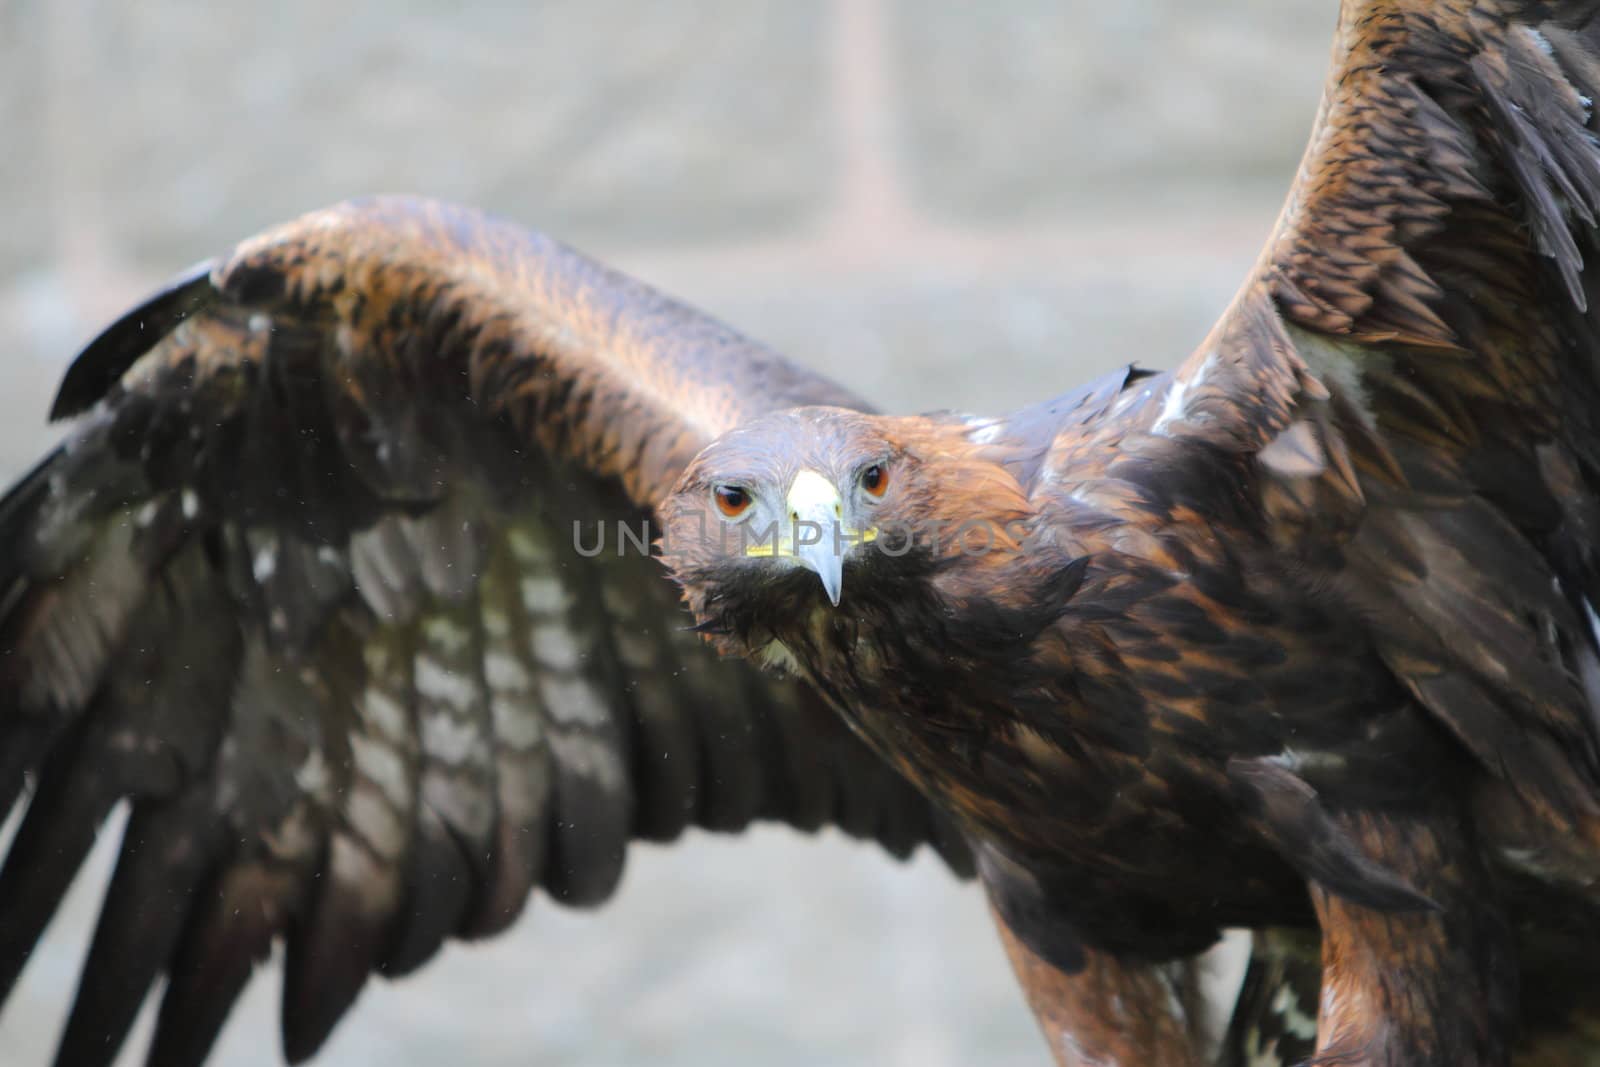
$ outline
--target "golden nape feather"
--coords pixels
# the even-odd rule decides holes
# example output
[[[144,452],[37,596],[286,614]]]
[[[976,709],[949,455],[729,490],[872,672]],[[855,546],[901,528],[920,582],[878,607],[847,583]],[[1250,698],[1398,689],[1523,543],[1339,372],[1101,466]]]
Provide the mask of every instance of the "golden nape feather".
[[[0,879],[0,990],[15,979],[107,811],[131,797],[131,821],[60,1053],[62,1064],[107,1063],[155,977],[168,975],[151,1062],[198,1064],[258,957],[285,942],[285,1052],[309,1057],[372,973],[416,968],[447,938],[502,930],[536,886],[569,903],[599,903],[615,885],[628,841],[772,818],[875,838],[897,855],[928,842],[980,878],[1019,976],[1059,1064],[1334,1063],[1380,1067],[1544,1065],[1592,1054],[1600,915],[1600,563],[1600,302],[1593,298],[1600,187],[1600,1],[1346,0],[1323,104],[1297,181],[1259,263],[1211,335],[1172,373],[1125,370],[1010,414],[890,417],[690,311],[547,240],[461,209],[396,198],[337,206],[249,241],[113,325],[69,370],[55,412],[76,417],[65,444],[0,502],[0,811],[32,791]],[[1228,926],[1265,930],[1231,1024],[1218,1036],[1194,992],[1194,961]],[[620,520],[662,537],[655,551],[590,556],[571,540],[572,525]]]

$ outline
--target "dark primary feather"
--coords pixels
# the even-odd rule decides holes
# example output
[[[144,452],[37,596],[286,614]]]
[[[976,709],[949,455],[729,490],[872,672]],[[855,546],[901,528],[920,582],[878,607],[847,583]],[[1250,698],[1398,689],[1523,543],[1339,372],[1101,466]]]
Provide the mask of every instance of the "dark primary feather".
[[[54,413],[81,416],[63,445],[0,501],[0,688],[0,815],[35,783],[0,877],[0,991],[13,984],[108,812],[126,798],[133,809],[57,1060],[71,1066],[110,1062],[154,980],[168,976],[149,1063],[200,1063],[257,963],[277,940],[286,944],[282,1042],[291,1061],[313,1055],[373,971],[397,975],[422,965],[447,937],[485,937],[511,924],[536,886],[570,905],[597,905],[615,888],[631,838],[671,839],[692,825],[733,832],[761,818],[875,838],[897,856],[932,841],[961,872],[971,864],[957,835],[805,689],[714,658],[694,634],[656,560],[617,552],[615,522],[637,531],[680,468],[709,438],[762,409],[854,398],[696,314],[547,240],[459,208],[391,198],[341,205],[268,233],[185,278],[109,328],[68,371]],[[594,559],[577,552],[603,524],[609,541]]]
[[[103,398],[133,364],[191,314],[202,312],[215,302],[217,292],[210,279],[215,265],[209,261],[192,267],[99,334],[73,361],[57,393],[50,415],[52,421],[80,414]]]

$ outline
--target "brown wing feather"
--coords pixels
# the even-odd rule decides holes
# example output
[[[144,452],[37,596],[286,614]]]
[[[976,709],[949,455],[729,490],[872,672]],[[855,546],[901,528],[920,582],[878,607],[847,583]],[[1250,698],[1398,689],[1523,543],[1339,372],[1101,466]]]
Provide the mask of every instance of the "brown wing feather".
[[[1388,667],[1493,770],[1560,826],[1593,815],[1600,800],[1600,755],[1594,728],[1596,658],[1587,615],[1600,596],[1594,532],[1600,529],[1600,325],[1592,296],[1600,168],[1594,101],[1600,94],[1600,27],[1593,2],[1346,0],[1321,114],[1293,190],[1256,272],[1211,336],[1178,372],[1156,419],[1163,434],[1177,442],[1204,442],[1253,459],[1269,537],[1363,608]]]
[[[507,927],[537,885],[570,904],[598,904],[616,885],[630,837],[672,838],[690,824],[733,831],[766,817],[872,837],[900,856],[932,839],[962,868],[965,846],[809,693],[709,657],[655,561],[637,553],[579,554],[601,524],[625,520],[635,532],[685,463],[714,435],[757,411],[805,403],[860,403],[727,329],[546,239],[458,208],[399,198],[339,205],[260,236],[131,313],[88,348],[66,377],[55,412],[83,415],[64,446],[0,502],[0,687],[0,813],[35,784],[0,877],[0,990],[9,989],[109,810],[127,797],[133,812],[59,1055],[62,1064],[108,1063],[157,974],[170,974],[150,1058],[165,1065],[200,1062],[253,968],[276,940],[285,942],[284,1045],[293,1061],[313,1054],[374,970],[397,974],[421,965],[448,936],[484,936]]]

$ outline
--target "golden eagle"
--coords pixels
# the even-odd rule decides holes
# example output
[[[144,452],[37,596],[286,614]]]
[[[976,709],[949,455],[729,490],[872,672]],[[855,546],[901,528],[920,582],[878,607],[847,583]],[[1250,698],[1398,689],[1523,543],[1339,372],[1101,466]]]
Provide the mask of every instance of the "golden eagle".
[[[284,1038],[291,1060],[312,1055],[368,977],[418,967],[448,936],[483,936],[509,924],[534,886],[581,905],[614,887],[628,841],[777,818],[808,828],[831,822],[903,853],[926,841],[981,878],[1053,1052],[1062,1063],[1199,1063],[1185,996],[1170,967],[1233,926],[1320,929],[1319,1062],[1378,1065],[1551,1063],[1600,988],[1594,884],[1600,876],[1600,383],[1595,221],[1600,209],[1600,0],[1346,0],[1323,104],[1299,177],[1258,265],[1214,331],[1175,372],[1124,371],[1006,416],[888,416],[708,320],[543,238],[459,208],[394,198],[345,204],[265,233],[177,282],[93,341],[68,371],[52,414],[77,419],[67,439],[0,504],[0,812],[35,785],[0,877],[0,990],[14,980],[108,810],[131,797],[131,821],[61,1048],[63,1064],[105,1063],[155,977],[168,974],[151,1062],[198,1063],[259,956],[285,941]],[[577,532],[632,529],[632,551],[590,552]]]

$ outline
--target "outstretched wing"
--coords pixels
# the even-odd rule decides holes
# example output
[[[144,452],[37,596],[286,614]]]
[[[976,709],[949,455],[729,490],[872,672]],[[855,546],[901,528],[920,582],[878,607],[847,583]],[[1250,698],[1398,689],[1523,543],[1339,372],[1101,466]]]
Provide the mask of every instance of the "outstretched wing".
[[[1254,490],[1267,538],[1314,583],[1328,583],[1364,611],[1380,656],[1413,696],[1538,812],[1561,826],[1596,812],[1600,794],[1600,685],[1591,620],[1600,596],[1600,296],[1595,225],[1600,208],[1600,20],[1594,0],[1448,0],[1346,0],[1321,113],[1300,173],[1258,268],[1216,329],[1145,412],[1155,449],[1165,439],[1204,463],[1230,456]]]
[[[282,1037],[291,1061],[312,1055],[372,973],[417,968],[450,936],[486,936],[511,924],[535,886],[570,904],[597,904],[616,886],[630,838],[670,839],[690,825],[730,831],[767,817],[810,829],[830,823],[903,854],[931,839],[963,870],[964,845],[808,693],[708,655],[659,567],[640,547],[643,523],[688,459],[715,435],[760,410],[810,403],[859,405],[851,396],[697,314],[544,238],[458,208],[400,198],[343,204],[262,235],[190,275],[110,328],[70,368],[54,414],[81,416],[66,440],[0,503],[0,817],[33,787],[0,877],[0,993],[10,988],[110,809],[126,797],[132,813],[58,1058],[65,1065],[110,1062],[153,979],[168,975],[150,1062],[200,1063],[256,963],[279,937],[287,944]]]

